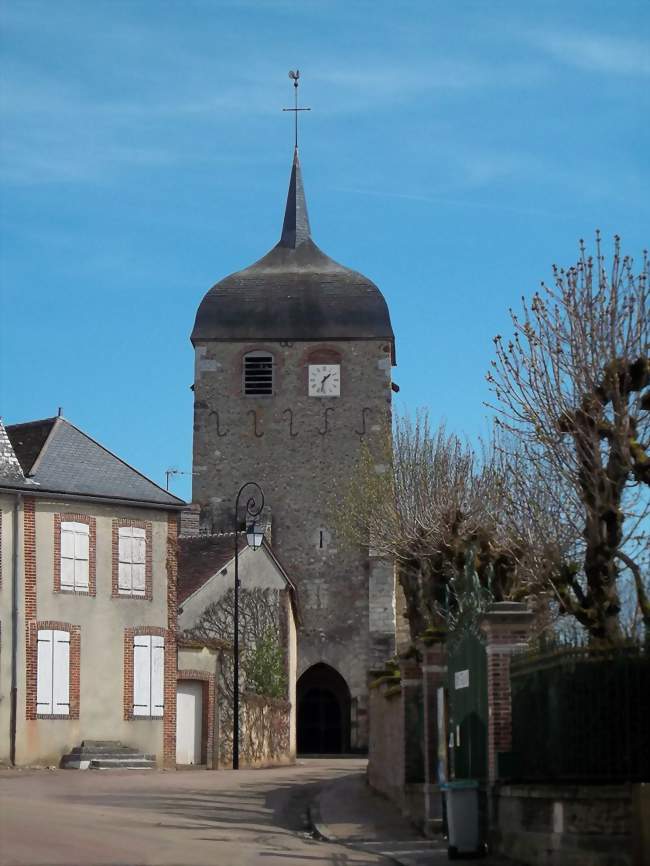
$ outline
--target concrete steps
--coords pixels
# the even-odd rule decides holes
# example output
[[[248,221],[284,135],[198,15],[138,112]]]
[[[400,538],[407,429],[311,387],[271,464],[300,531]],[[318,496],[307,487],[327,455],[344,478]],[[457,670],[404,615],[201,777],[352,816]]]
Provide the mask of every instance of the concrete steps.
[[[61,759],[61,767],[67,769],[98,769],[102,770],[117,769],[156,769],[156,754],[144,753],[139,751],[118,741],[104,741],[86,740]]]

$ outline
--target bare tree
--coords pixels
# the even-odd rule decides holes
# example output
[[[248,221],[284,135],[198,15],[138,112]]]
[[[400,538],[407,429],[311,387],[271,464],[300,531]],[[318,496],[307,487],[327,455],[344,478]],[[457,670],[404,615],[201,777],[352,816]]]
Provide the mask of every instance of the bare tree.
[[[553,267],[553,286],[543,283],[529,304],[522,297],[523,315],[510,311],[515,334],[510,341],[495,337],[496,357],[487,378],[496,398],[497,422],[517,445],[509,451],[507,486],[510,515],[516,527],[525,513],[528,527],[534,527],[534,543],[529,548],[529,578],[550,587],[563,611],[574,616],[587,630],[593,641],[615,642],[621,637],[619,574],[626,569],[633,575],[639,610],[650,629],[650,605],[647,586],[648,518],[650,474],[650,377],[648,307],[648,257],[644,252],[641,270],[635,274],[632,258],[621,257],[619,237],[615,238],[611,267],[607,272],[598,233],[595,258],[589,257],[581,240],[579,262],[567,270]]]
[[[375,553],[395,560],[398,581],[404,593],[411,636],[414,640],[428,629],[442,626],[449,619],[450,605],[460,606],[453,590],[460,578],[467,575],[469,557],[478,581],[497,600],[512,596],[515,586],[516,551],[510,548],[511,539],[498,520],[503,492],[499,464],[490,448],[480,456],[468,445],[442,427],[432,430],[426,413],[420,412],[414,420],[404,417],[395,418],[392,434],[387,430],[381,445],[364,449],[356,471],[345,489],[339,490],[334,509],[338,529],[351,543],[368,547]]]
[[[272,655],[276,669],[268,680],[274,682],[284,674],[283,665],[283,653],[277,637],[280,631],[280,605],[278,591],[270,588],[241,588],[239,602],[239,633],[241,658],[240,673],[240,690],[264,691],[264,683],[258,682],[257,671],[260,666],[259,652],[265,650],[267,655]],[[234,636],[234,591],[232,587],[220,598],[207,606],[194,627],[187,632],[189,636],[201,639],[219,639],[232,643]],[[220,689],[231,701],[234,689],[232,657],[228,655],[224,658],[221,669]]]

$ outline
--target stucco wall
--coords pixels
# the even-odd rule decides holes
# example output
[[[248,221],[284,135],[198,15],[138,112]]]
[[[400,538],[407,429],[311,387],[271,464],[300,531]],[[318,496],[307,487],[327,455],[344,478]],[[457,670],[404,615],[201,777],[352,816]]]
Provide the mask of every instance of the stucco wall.
[[[124,630],[128,627],[168,628],[167,565],[168,536],[167,513],[162,511],[89,503],[35,499],[36,622],[52,621],[69,623],[80,628],[80,661],[79,676],[80,710],[78,719],[26,719],[26,650],[24,512],[21,512],[19,547],[20,561],[18,641],[18,674],[16,763],[58,765],[62,755],[85,739],[120,740],[143,751],[156,753],[159,764],[163,761],[163,719],[126,721],[124,717]],[[55,523],[56,513],[89,515],[96,519],[96,596],[54,591]],[[112,597],[113,517],[152,522],[152,574],[153,596],[151,600]],[[8,592],[3,580],[2,599],[3,643],[2,664],[10,655],[10,643],[5,643],[4,624],[10,617]],[[3,725],[3,741],[10,724],[4,724],[4,700],[0,703]],[[3,541],[3,558],[6,554],[6,537]]]
[[[193,501],[201,504],[203,521],[214,519],[214,528],[230,528],[232,504],[239,486],[250,478],[262,485],[272,516],[273,547],[298,586],[303,622],[298,637],[298,675],[319,661],[333,666],[346,680],[358,710],[365,710],[367,701],[366,672],[378,655],[392,654],[394,623],[391,582],[382,580],[371,588],[369,555],[345,547],[335,534],[332,517],[332,498],[338,484],[347,484],[358,460],[362,443],[372,443],[390,417],[391,393],[390,346],[383,341],[351,341],[321,345],[341,355],[341,397],[321,399],[307,396],[307,370],[310,353],[320,346],[304,342],[263,344],[224,343],[200,344],[196,347],[193,477]],[[249,350],[269,350],[275,358],[275,395],[267,399],[241,396],[241,358]],[[367,739],[364,713],[359,713],[361,724],[353,746],[363,746]]]
[[[209,604],[217,600],[234,587],[234,566],[230,564],[206,582],[203,586],[181,604],[178,620],[179,630],[184,631],[195,626],[202,613]],[[286,584],[271,557],[263,547],[255,551],[247,547],[239,553],[239,571],[240,585],[242,589],[265,588],[283,590]]]

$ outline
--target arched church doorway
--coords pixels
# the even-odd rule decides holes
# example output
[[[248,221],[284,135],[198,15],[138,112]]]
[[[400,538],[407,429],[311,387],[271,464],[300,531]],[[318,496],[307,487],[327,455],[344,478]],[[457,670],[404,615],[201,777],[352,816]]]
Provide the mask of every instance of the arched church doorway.
[[[297,744],[298,752],[304,754],[334,754],[347,752],[350,748],[350,691],[344,679],[335,669],[324,663],[317,663],[304,672],[297,682]]]

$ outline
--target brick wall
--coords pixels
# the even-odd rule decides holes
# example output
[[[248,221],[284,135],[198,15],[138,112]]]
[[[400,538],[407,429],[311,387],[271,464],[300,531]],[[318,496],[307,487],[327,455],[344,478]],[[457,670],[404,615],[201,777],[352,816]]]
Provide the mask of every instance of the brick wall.
[[[489,710],[488,725],[488,774],[491,782],[497,781],[498,773],[498,753],[511,751],[512,738],[510,672],[510,661],[513,654],[526,646],[530,633],[530,626],[534,615],[522,603],[510,602],[500,602],[492,605],[482,619],[481,628],[485,636],[487,660],[487,697]]]

